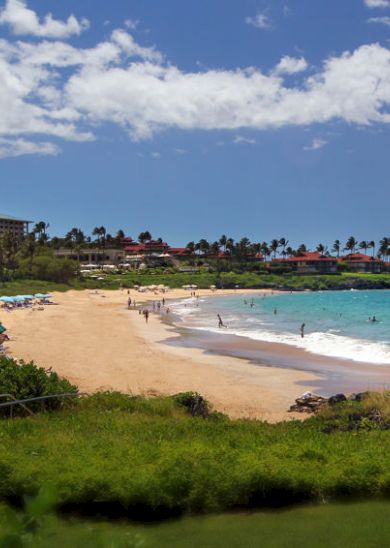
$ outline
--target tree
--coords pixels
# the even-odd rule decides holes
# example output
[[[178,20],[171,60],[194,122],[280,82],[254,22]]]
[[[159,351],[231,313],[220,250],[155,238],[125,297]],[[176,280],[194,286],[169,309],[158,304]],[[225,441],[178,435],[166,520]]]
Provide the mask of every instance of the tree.
[[[85,244],[86,239],[85,235],[81,229],[74,227],[67,233],[65,237],[65,241],[66,245],[72,249],[76,253],[78,261],[80,261],[80,255],[82,248]],[[100,236],[100,229],[99,234]]]
[[[1,246],[3,251],[4,263],[7,269],[13,271],[17,268],[16,255],[19,248],[20,242],[19,238],[14,235],[11,231],[7,230],[3,234],[1,238]]]
[[[270,244],[270,249],[273,254],[275,255],[273,257],[275,260],[277,252],[280,246],[279,240],[277,239],[273,239]]]
[[[369,242],[365,241],[361,241],[359,244],[359,248],[362,250],[364,250],[364,253],[367,254],[367,249],[370,247]]]
[[[284,238],[282,238],[279,240],[279,244],[282,248],[282,253],[281,253],[284,258],[285,258],[286,254],[286,250],[285,252],[286,247],[289,242],[289,241]]]
[[[269,247],[267,243],[265,241],[261,243],[261,251],[266,261],[269,256],[270,256],[271,252]]]
[[[206,255],[208,252],[210,248],[210,246],[209,242],[205,239],[201,239],[198,243],[198,248],[200,252],[204,255]]]
[[[292,257],[294,255],[294,251],[292,247],[290,247],[290,246],[286,248],[286,254],[290,257]]]
[[[34,227],[32,232],[38,236],[38,242],[40,245],[44,245],[48,240],[47,229],[49,228],[49,224],[48,224],[43,221],[39,221],[41,222],[36,223]]]
[[[341,244],[340,240],[336,239],[334,242],[332,249],[332,253],[333,252],[337,253],[337,257],[341,256],[340,255],[341,248],[342,244]]]
[[[326,251],[326,247],[321,243],[316,247],[316,251],[320,253],[320,255],[324,255]]]
[[[224,252],[226,252],[227,236],[223,234],[220,238],[219,241],[219,245],[223,247]]]
[[[148,241],[150,241],[152,240],[152,236],[150,232],[148,231],[144,231],[146,232],[141,232],[138,237],[139,242],[142,244],[143,244]]]
[[[372,257],[374,257],[375,253],[375,249],[376,245],[374,240],[373,240],[369,242],[368,247],[372,249],[373,250],[372,253]]]
[[[352,254],[353,254],[355,249],[357,245],[357,243],[356,239],[352,236],[350,237],[349,237],[346,243],[345,250],[349,251],[351,255]]]
[[[99,254],[100,256],[99,261],[101,261],[101,256],[102,250],[104,250],[106,242],[106,230],[104,226],[100,226],[102,227],[95,227],[93,230],[92,234],[93,236],[97,236],[96,242],[99,249]]]
[[[388,259],[388,258],[390,254],[390,238],[388,237],[384,237],[380,240],[379,245],[378,254],[386,259]]]
[[[297,254],[298,256],[302,255],[307,252],[307,249],[305,244],[301,244],[298,248],[297,250]]]

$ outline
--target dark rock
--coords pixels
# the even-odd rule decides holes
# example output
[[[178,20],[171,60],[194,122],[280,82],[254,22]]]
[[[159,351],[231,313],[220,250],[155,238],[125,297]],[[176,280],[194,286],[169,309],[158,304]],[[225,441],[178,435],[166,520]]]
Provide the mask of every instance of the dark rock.
[[[328,400],[328,404],[331,405],[333,405],[346,401],[347,399],[345,395],[340,393],[330,397]]]
[[[363,400],[369,396],[369,392],[365,391],[367,392],[355,393],[350,395],[348,399],[352,401],[357,401],[359,402]]]

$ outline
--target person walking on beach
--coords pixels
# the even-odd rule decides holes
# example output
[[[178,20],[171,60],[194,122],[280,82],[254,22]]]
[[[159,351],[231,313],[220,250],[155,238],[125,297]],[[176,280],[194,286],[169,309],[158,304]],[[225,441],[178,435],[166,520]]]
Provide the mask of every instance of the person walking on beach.
[[[129,297],[128,300],[128,309],[130,309],[132,301],[131,297]]]
[[[148,323],[149,314],[149,310],[147,309],[145,310],[144,311],[144,315],[146,323]]]
[[[305,323],[302,323],[300,329],[300,333],[302,338],[304,338],[304,335]]]
[[[217,313],[218,322],[218,326],[219,328],[224,327],[228,327],[226,326],[225,326],[220,315],[218,314]]]

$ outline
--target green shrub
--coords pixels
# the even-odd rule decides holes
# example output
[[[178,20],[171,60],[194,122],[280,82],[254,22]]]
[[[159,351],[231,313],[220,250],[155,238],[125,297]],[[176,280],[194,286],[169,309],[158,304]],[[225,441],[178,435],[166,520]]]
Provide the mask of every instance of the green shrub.
[[[73,385],[65,379],[61,379],[55,372],[38,367],[33,362],[27,363],[9,358],[5,356],[0,356],[0,394],[9,394],[16,399],[24,399],[56,394],[67,393],[77,393],[77,387]],[[28,403],[28,408],[32,410],[53,410],[69,404],[65,399],[56,398],[35,402]],[[3,416],[10,416],[10,407],[0,408],[0,414]],[[13,406],[13,413],[26,413],[21,406]],[[7,401],[3,398],[1,402]]]

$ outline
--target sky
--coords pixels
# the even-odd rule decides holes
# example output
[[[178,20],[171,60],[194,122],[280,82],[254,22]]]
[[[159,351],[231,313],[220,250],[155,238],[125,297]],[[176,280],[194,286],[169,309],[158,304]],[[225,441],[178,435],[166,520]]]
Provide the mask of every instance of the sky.
[[[134,238],[144,229],[176,246],[204,238],[213,241],[224,233],[236,239],[246,236],[254,242],[284,237],[294,246],[304,242],[310,247],[355,235],[358,240],[376,240],[389,235],[390,0],[123,0],[66,0],[0,0],[0,213],[50,223],[49,235],[64,235],[71,227],[80,227],[89,235],[94,227],[104,225],[111,234],[121,229]]]

